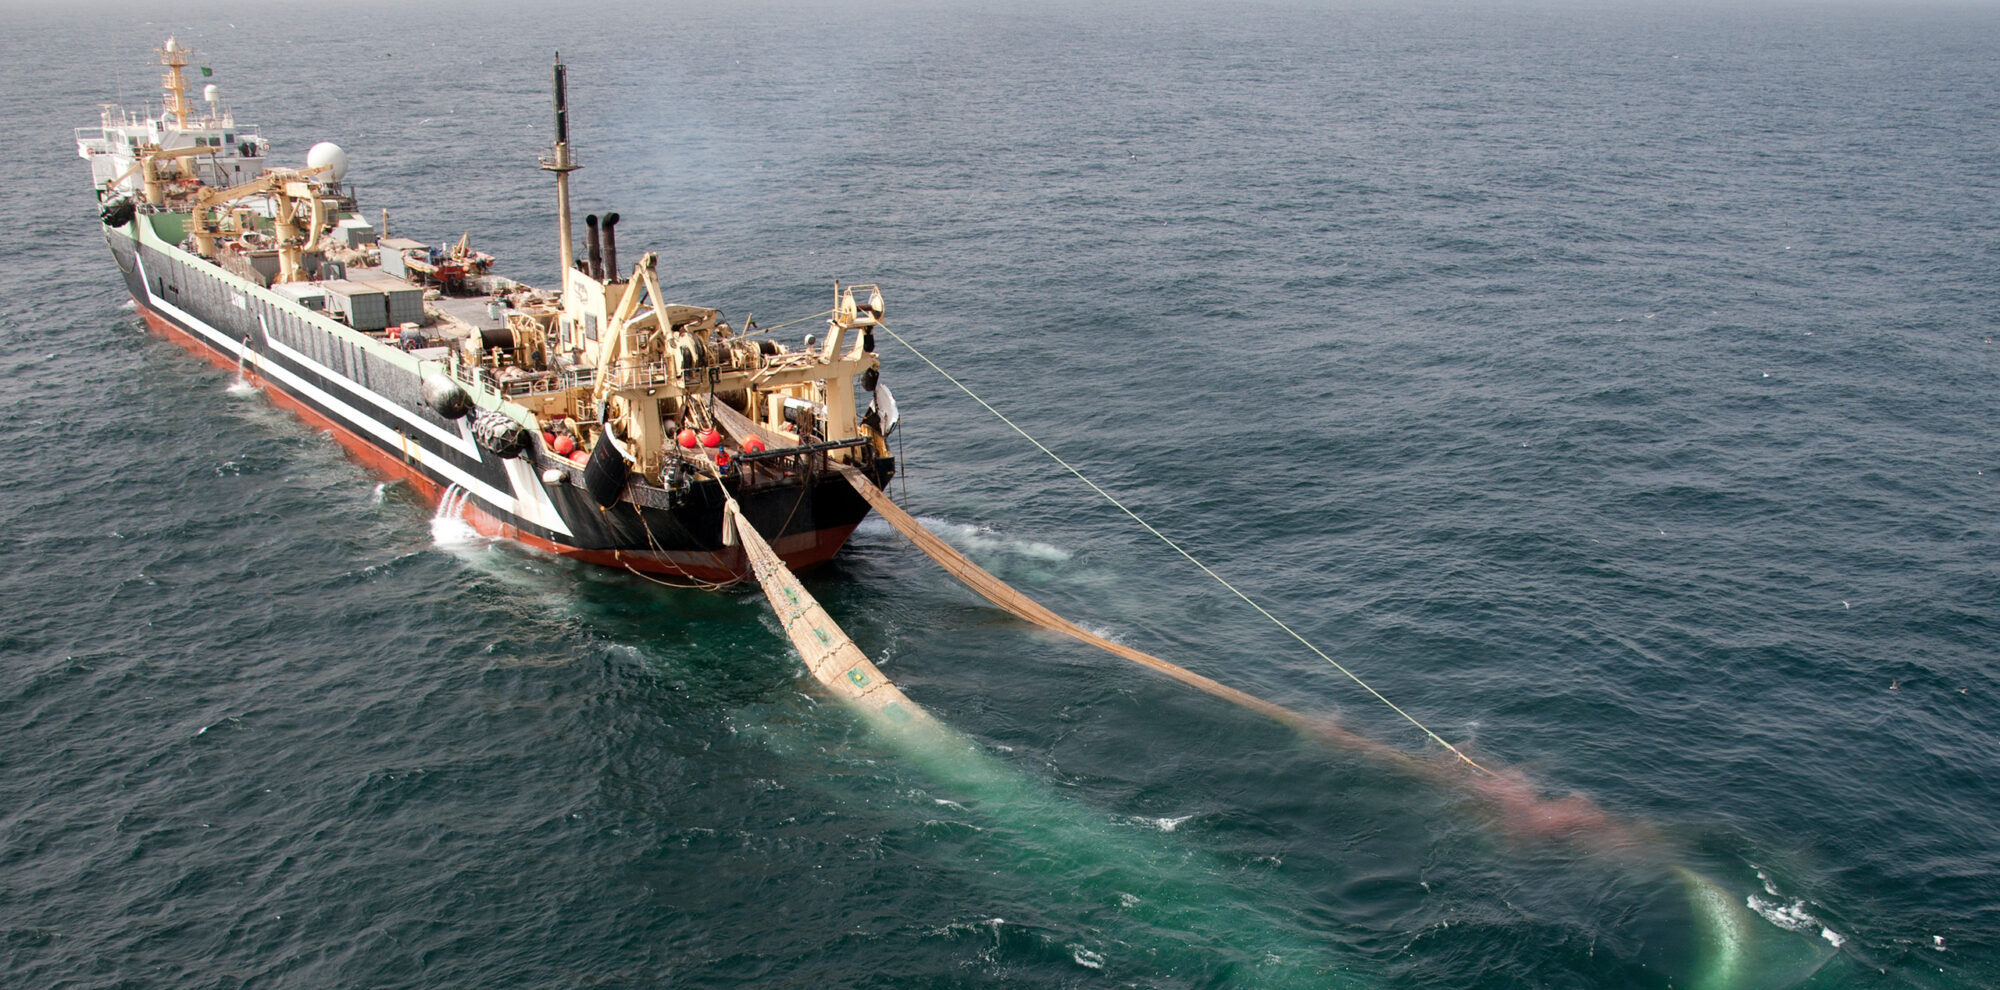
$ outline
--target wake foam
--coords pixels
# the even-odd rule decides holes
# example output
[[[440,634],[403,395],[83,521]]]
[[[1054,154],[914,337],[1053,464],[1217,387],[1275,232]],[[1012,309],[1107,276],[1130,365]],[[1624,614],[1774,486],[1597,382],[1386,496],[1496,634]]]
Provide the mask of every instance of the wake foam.
[[[917,519],[929,530],[964,550],[974,553],[1001,553],[1045,562],[1058,563],[1070,560],[1073,554],[1069,551],[1043,542],[1006,537],[989,527],[969,525],[931,516],[922,516]]]
[[[1778,928],[1809,935],[1816,934],[1836,948],[1842,946],[1847,940],[1845,936],[1833,930],[1811,913],[1805,901],[1787,897],[1778,890],[1773,880],[1765,870],[1758,868],[1756,872],[1764,890],[1763,894],[1752,893],[1746,897],[1746,907]]]

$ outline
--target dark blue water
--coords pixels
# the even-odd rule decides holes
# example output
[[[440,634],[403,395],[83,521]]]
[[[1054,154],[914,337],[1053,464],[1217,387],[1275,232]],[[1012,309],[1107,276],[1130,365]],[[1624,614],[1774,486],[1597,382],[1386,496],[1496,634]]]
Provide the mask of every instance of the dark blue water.
[[[1741,986],[1972,987],[2000,985],[1999,491],[2000,11],[1981,5],[1432,4],[781,5],[607,7],[587,18],[534,7],[14,11],[1,47],[0,403],[13,455],[0,479],[0,984],[28,987],[1072,986],[1659,987],[1703,984],[1717,964],[1682,869],[1705,877],[1750,919]],[[158,99],[149,51],[171,32],[198,51],[233,106],[293,160],[322,138],[345,146],[366,205],[408,237],[472,240],[518,278],[553,280],[546,83],[553,49],[572,65],[580,212],[621,211],[624,255],[658,249],[672,294],[770,324],[823,309],[832,278],[881,282],[894,328],[1432,729],[1559,792],[1582,791],[1647,838],[1616,855],[1508,834],[1475,801],[1369,758],[1332,750],[989,609],[876,523],[808,583],[888,675],[975,743],[975,769],[877,736],[815,690],[754,591],[682,592],[463,537],[231,377],[146,334],[120,295],[69,135],[104,101]],[[904,405],[905,503],[987,566],[1096,630],[1421,755],[1424,737],[1090,493],[904,351],[885,344],[885,374]]]

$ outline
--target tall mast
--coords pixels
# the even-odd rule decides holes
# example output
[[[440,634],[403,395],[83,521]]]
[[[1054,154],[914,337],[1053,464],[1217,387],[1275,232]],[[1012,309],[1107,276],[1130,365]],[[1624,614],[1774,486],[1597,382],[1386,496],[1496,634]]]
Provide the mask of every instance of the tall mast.
[[[181,74],[190,62],[190,52],[170,36],[163,48],[155,50],[160,56],[161,63],[168,71],[162,74],[162,83],[166,97],[165,114],[171,115],[176,125],[185,126],[188,118],[184,78]]]
[[[541,158],[540,167],[555,173],[557,186],[559,238],[561,272],[559,284],[566,294],[569,275],[574,266],[568,174],[580,168],[571,158],[568,130],[566,92],[566,70],[557,53],[553,68],[555,142],[551,155]]]

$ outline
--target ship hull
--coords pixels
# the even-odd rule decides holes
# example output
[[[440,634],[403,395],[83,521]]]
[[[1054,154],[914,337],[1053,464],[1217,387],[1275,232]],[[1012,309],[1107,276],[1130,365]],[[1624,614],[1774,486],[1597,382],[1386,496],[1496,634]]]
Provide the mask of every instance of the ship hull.
[[[582,561],[647,574],[682,576],[703,581],[736,581],[750,576],[749,563],[741,548],[724,539],[722,490],[716,481],[698,481],[668,500],[658,491],[601,510],[583,487],[581,466],[533,445],[529,453],[506,459],[478,445],[464,420],[446,420],[422,401],[422,377],[437,370],[181,250],[159,237],[146,216],[118,228],[105,227],[107,242],[140,315],[154,332],[213,364],[239,372],[281,406],[330,435],[364,466],[385,477],[404,481],[432,502],[449,502],[476,531]],[[746,515],[792,568],[805,569],[834,556],[868,512],[868,506],[836,472],[825,471],[771,484],[730,487]],[[877,482],[886,482],[890,467],[879,466]],[[555,467],[555,483],[543,479]]]

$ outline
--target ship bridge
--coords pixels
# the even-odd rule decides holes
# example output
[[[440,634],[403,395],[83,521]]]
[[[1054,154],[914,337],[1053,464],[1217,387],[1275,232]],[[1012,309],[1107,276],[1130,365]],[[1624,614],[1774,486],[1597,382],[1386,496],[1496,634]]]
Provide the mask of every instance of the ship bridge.
[[[215,84],[204,85],[200,106],[189,97],[184,72],[189,66],[192,52],[171,39],[157,51],[163,68],[164,102],[160,113],[135,114],[116,104],[101,104],[100,126],[76,129],[78,155],[91,163],[93,183],[101,198],[142,193],[146,181],[145,169],[151,167],[157,178],[168,181],[193,180],[212,186],[233,186],[261,174],[270,146],[253,125],[238,125]]]

